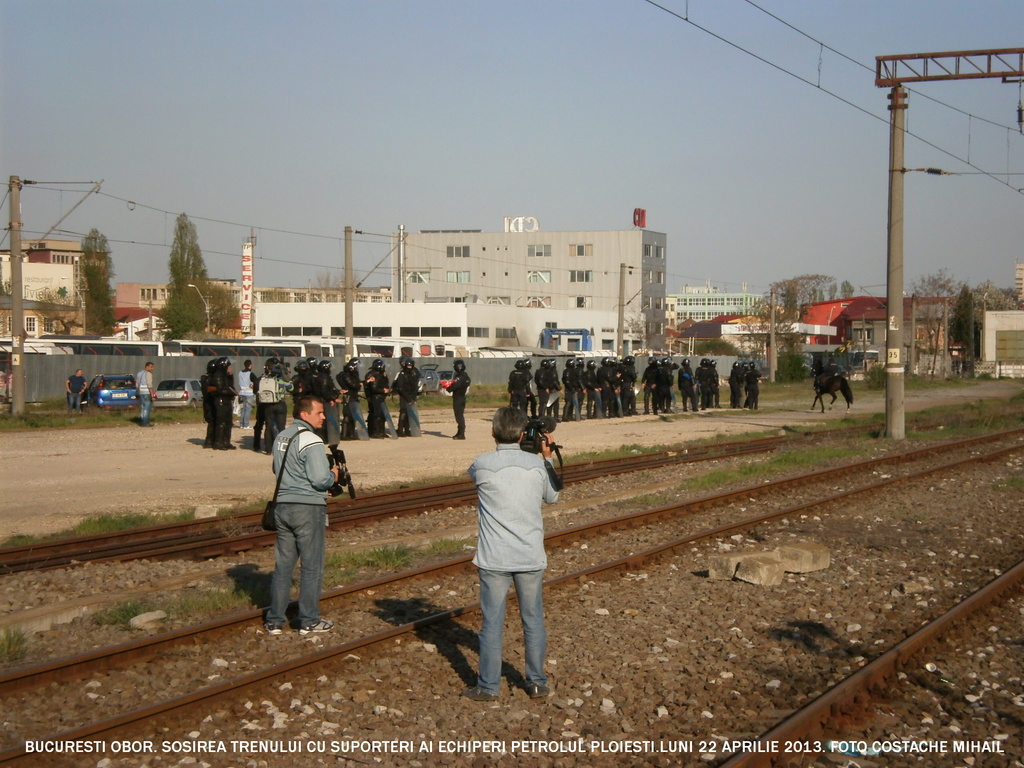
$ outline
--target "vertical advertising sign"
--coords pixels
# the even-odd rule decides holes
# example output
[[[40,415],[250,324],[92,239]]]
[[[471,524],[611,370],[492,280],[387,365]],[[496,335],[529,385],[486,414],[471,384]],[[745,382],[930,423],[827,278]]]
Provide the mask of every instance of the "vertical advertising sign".
[[[252,334],[251,326],[253,299],[253,245],[251,241],[243,244],[242,262],[241,303],[240,310],[241,330],[242,334],[247,336]]]

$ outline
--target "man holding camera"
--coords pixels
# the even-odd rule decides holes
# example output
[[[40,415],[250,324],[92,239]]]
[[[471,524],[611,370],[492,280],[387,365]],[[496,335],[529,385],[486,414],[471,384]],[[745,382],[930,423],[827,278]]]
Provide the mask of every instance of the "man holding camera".
[[[503,632],[508,589],[514,583],[523,626],[525,650],[527,693],[532,699],[546,697],[551,693],[543,667],[546,651],[546,635],[543,612],[543,577],[547,562],[544,544],[542,504],[557,502],[559,483],[551,461],[552,444],[547,435],[525,451],[520,445],[528,424],[525,414],[511,406],[497,409],[492,421],[492,434],[496,443],[496,451],[478,456],[468,471],[478,490],[479,512],[477,551],[473,561],[479,571],[482,626],[479,635],[480,664],[477,685],[462,692],[464,697],[477,701],[494,701],[498,699],[501,673]],[[540,455],[530,452],[539,446]]]
[[[321,438],[315,433],[325,422],[324,404],[320,396],[302,395],[296,399],[293,424],[279,434],[273,444],[273,472],[280,477],[275,513],[276,531],[276,564],[271,583],[270,607],[265,618],[265,630],[272,635],[282,634],[286,621],[285,613],[289,603],[292,575],[296,562],[301,559],[298,606],[300,635],[331,631],[334,623],[321,618],[319,608],[324,566],[327,492],[338,481],[339,465],[330,466]]]

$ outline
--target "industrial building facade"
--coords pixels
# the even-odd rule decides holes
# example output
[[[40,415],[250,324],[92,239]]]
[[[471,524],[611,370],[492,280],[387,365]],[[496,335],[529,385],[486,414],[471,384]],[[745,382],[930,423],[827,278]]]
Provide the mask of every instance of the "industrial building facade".
[[[666,319],[666,234],[646,230],[543,232],[532,218],[530,227],[506,226],[506,231],[489,233],[476,230],[428,231],[404,234],[395,268],[394,285],[401,285],[401,302],[479,304],[558,311],[577,310],[618,313],[621,304],[626,336],[643,337],[642,347],[660,348],[664,342]],[[544,326],[555,329],[559,328],[555,316]]]

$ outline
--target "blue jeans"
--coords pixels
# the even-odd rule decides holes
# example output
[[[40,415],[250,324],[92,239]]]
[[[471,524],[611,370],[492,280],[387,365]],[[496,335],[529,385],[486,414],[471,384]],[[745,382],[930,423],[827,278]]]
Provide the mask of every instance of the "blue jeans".
[[[239,428],[248,429],[250,425],[249,421],[255,399],[253,395],[239,395],[240,410],[239,421]]]
[[[500,572],[478,568],[480,583],[480,598],[483,621],[479,636],[480,666],[477,685],[482,689],[495,694],[499,692],[501,675],[503,636],[507,597],[510,586],[514,583],[523,627],[527,682],[547,685],[548,679],[543,670],[546,653],[546,633],[543,610],[543,584],[544,570],[525,572]]]
[[[70,413],[74,412],[81,413],[81,408],[83,393],[68,393],[67,397],[68,401],[68,412]]]
[[[148,426],[150,422],[150,418],[153,407],[153,401],[150,393],[147,392],[139,394],[140,416],[140,424],[143,426]]]
[[[324,565],[326,521],[326,506],[278,503],[275,514],[277,530],[276,545],[276,564],[271,583],[271,602],[266,618],[267,624],[286,624],[286,612],[290,599],[292,576],[297,561],[301,559],[298,606],[300,629],[320,622],[319,602],[322,589]]]

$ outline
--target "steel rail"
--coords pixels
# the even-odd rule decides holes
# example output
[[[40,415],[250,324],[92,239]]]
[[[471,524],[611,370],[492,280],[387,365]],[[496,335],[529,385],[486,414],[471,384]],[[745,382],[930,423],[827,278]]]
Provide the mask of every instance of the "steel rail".
[[[65,567],[88,562],[121,562],[136,559],[168,559],[185,556],[207,558],[272,545],[274,532],[232,533],[232,529],[258,526],[262,512],[248,511],[232,515],[200,520],[169,523],[126,531],[18,546],[0,550],[0,574]],[[372,494],[361,499],[336,501],[329,505],[329,528],[335,531],[375,522],[379,519],[474,503],[476,498],[475,488],[467,479],[427,486]],[[789,437],[769,437],[756,440],[657,452],[627,457],[583,462],[566,466],[565,479],[567,484],[582,483],[601,476],[641,471],[681,463],[693,463],[773,450]]]
[[[43,685],[77,679],[94,671],[105,671],[152,658],[169,647],[258,621],[262,615],[262,609],[253,609],[220,619],[114,646],[13,671],[0,675],[0,696],[10,695]],[[665,518],[691,514],[712,506],[726,504],[738,498],[746,499],[856,471],[869,470],[882,464],[891,464],[897,459],[905,462],[978,444],[984,436],[911,451],[896,457],[877,458],[708,495],[666,506],[572,526],[545,535],[545,546],[551,548],[600,535],[606,531],[632,527]],[[968,462],[987,461],[1024,449],[1024,444],[958,460],[908,476],[888,478],[798,505],[719,526],[667,544],[669,548],[700,539],[750,527],[759,523],[793,514],[812,507],[875,490],[888,484],[949,469]],[[321,601],[328,602],[379,587],[470,567],[472,554],[324,592]],[[992,441],[1024,431],[1020,429],[987,437]]]
[[[296,659],[163,702],[157,703],[120,716],[65,732],[46,739],[64,741],[94,737],[161,714],[167,714],[200,702],[212,702],[234,692],[244,690],[276,676],[301,669],[408,632],[478,610],[478,602],[426,617],[385,631],[347,642],[314,654]],[[784,517],[817,506],[862,493],[870,492],[887,485],[949,470],[971,463],[991,461],[1024,448],[1023,444],[983,454],[963,458],[905,476],[888,478],[820,499],[723,525],[679,538],[631,555],[547,580],[544,587],[550,587],[606,572],[633,569],[668,552],[701,539],[748,528],[768,520]],[[241,613],[214,623],[220,630],[259,618],[260,611]],[[416,570],[421,574],[468,566],[468,556]],[[352,593],[397,580],[392,577],[385,578],[335,591]],[[15,748],[0,753],[0,765],[16,760],[25,755],[23,748]],[[635,524],[640,513],[605,521],[616,526]],[[580,525],[550,535],[568,541],[580,533]],[[687,502],[650,511],[652,517],[691,506]],[[189,636],[188,629],[150,639],[161,645],[173,635]],[[160,648],[150,651],[137,647],[130,650],[140,658],[148,658]],[[977,443],[976,439],[947,444],[951,448]],[[116,647],[123,653],[136,643]],[[0,686],[7,690],[7,683],[0,680]],[[914,453],[924,454],[931,451],[923,449]],[[839,471],[847,470],[852,465],[844,465]],[[750,490],[760,490],[762,486],[753,486]],[[403,578],[412,578],[409,571]]]
[[[913,656],[949,631],[953,625],[1024,584],[1024,559],[926,625],[788,717],[756,741],[763,742],[775,742],[798,741],[821,736],[826,726],[844,714],[863,711],[865,701],[873,690],[892,683],[896,674],[905,667]],[[806,753],[764,752],[746,752],[728,759],[720,768],[765,768],[790,765],[795,761],[805,762],[810,755]]]

